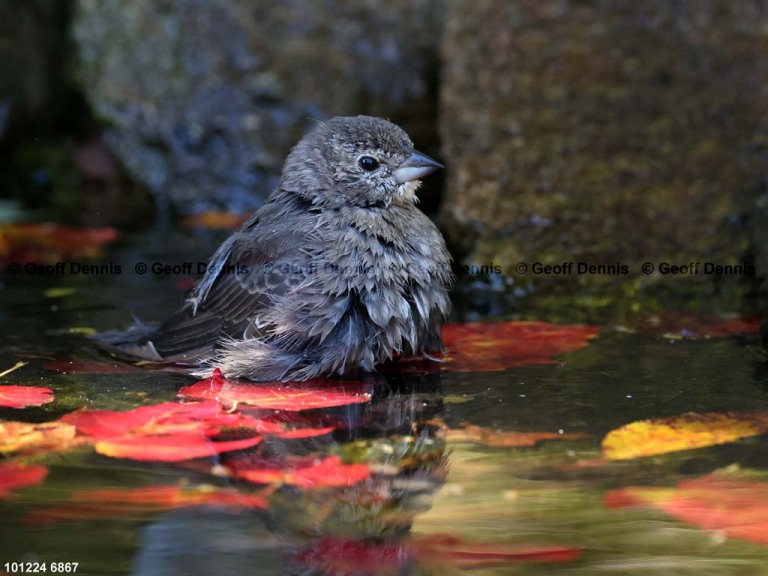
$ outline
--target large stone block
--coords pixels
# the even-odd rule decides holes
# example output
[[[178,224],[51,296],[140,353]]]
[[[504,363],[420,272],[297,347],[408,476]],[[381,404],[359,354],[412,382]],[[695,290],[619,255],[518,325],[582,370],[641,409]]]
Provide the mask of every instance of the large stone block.
[[[442,219],[451,241],[461,250],[465,263],[496,264],[512,277],[515,263],[585,261],[597,264],[627,263],[631,272],[618,282],[634,282],[634,287],[655,283],[660,263],[715,262],[721,264],[740,264],[750,239],[743,217],[752,211],[763,166],[761,156],[768,148],[768,2],[671,1],[609,2],[565,0],[451,2],[443,42],[442,129],[444,156],[449,170]],[[639,268],[644,260],[656,264],[656,274],[644,277]],[[528,274],[518,280],[535,283],[540,279]],[[600,279],[580,277],[578,287]],[[693,280],[713,281],[703,276]]]

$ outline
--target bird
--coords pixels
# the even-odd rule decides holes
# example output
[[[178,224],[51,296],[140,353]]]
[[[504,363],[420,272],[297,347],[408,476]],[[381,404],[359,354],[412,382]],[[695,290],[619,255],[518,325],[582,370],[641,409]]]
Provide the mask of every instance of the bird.
[[[419,356],[436,360],[441,350],[441,326],[450,314],[451,257],[438,227],[416,206],[420,180],[444,166],[416,149],[405,131],[387,120],[370,116],[336,117],[316,125],[287,155],[279,182],[262,206],[214,252],[203,277],[195,284],[181,309],[155,329],[139,323],[126,332],[104,335],[101,341],[124,355],[149,361],[195,363],[201,367],[192,374],[208,378],[217,367],[225,377],[261,381],[300,381],[320,377],[375,371],[377,366],[396,357]]]

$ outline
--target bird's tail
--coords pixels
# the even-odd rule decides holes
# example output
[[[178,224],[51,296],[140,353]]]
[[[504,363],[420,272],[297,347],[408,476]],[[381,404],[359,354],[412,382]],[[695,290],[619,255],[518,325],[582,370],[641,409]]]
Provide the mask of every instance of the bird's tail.
[[[116,331],[97,334],[93,338],[100,346],[121,357],[131,360],[142,360],[152,362],[171,362],[194,363],[199,362],[203,356],[210,353],[221,332],[221,321],[215,316],[203,313],[195,315],[189,308],[184,308],[160,326],[147,325],[135,319],[133,327],[121,332]]]
[[[127,331],[112,331],[99,333],[89,337],[102,348],[127,360],[143,360],[155,362],[160,362],[164,360],[153,344],[152,337],[157,327],[145,324],[134,318],[134,324]]]

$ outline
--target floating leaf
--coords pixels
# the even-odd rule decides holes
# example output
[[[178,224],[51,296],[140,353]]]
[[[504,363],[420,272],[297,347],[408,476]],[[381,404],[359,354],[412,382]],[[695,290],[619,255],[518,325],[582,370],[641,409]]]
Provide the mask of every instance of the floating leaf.
[[[53,392],[50,388],[29,386],[13,385],[0,385],[0,406],[15,408],[23,408],[33,406],[39,406],[49,403],[53,401]]]
[[[141,407],[122,412],[103,410],[81,410],[65,415],[61,420],[76,427],[79,433],[87,435],[95,441],[96,451],[107,456],[150,461],[179,461],[248,448],[257,445],[261,440],[260,432],[282,433],[282,429],[278,424],[235,413],[225,413],[216,401],[185,404],[173,402]],[[236,439],[226,439],[233,434],[238,435]]]
[[[40,465],[32,465],[28,466],[16,463],[0,463],[0,498],[6,498],[12,490],[28,486],[42,483],[46,477],[48,473],[47,467]]]
[[[96,442],[95,448],[98,453],[115,458],[125,458],[143,461],[152,461],[175,462],[198,458],[208,457],[230,451],[247,449],[256,445],[262,441],[262,437],[255,435],[247,438],[234,440],[216,440],[217,434],[209,431],[203,432],[177,432],[168,436],[132,434]]]
[[[697,479],[681,481],[676,488],[631,487],[613,491],[606,495],[605,502],[610,507],[645,506],[661,510],[679,520],[691,523],[705,529],[722,531],[728,536],[768,544],[768,484],[723,478],[716,473]]]
[[[271,484],[276,483],[287,484],[306,489],[322,487],[350,486],[368,478],[371,474],[368,466],[364,464],[344,464],[338,456],[331,456],[320,459],[313,456],[305,457],[286,457],[274,459],[258,459],[250,456],[245,458],[228,462],[227,467],[234,476],[257,484]]]
[[[126,411],[94,410],[84,409],[73,412],[62,417],[62,421],[76,426],[79,432],[100,440],[124,435],[130,433],[148,435],[152,434],[165,435],[178,431],[198,430],[202,426],[209,429],[236,428],[246,428],[262,430],[266,427],[270,431],[281,431],[277,425],[266,423],[246,415],[225,413],[219,404],[213,401],[184,404],[176,402],[168,402],[155,405],[142,406]]]
[[[638,421],[621,427],[608,433],[602,443],[604,456],[610,460],[628,459],[699,448],[731,442],[743,438],[768,432],[768,413],[688,413],[683,415],[662,419]]]
[[[576,325],[560,326],[542,322],[505,322],[503,323],[482,323],[448,324],[443,327],[443,338],[448,354],[445,370],[453,372],[495,371],[517,366],[558,363],[553,357],[581,348],[598,335],[598,329],[592,326]]]
[[[653,336],[661,336],[673,339],[698,339],[719,338],[740,335],[758,335],[760,328],[759,317],[733,318],[724,317],[714,314],[674,311],[665,311],[641,319],[637,324],[637,331],[643,334]]]
[[[87,520],[113,518],[141,517],[179,508],[207,505],[237,509],[263,509],[267,507],[267,501],[262,495],[243,493],[234,489],[209,486],[152,486],[132,489],[118,488],[95,490],[82,490],[73,492],[66,504],[33,511],[28,518],[30,524],[41,524],[59,521]]]
[[[0,224],[0,262],[31,262],[51,264],[76,257],[94,257],[100,255],[103,246],[115,240],[119,234],[112,228],[88,229],[79,229],[51,223]]]
[[[295,411],[342,406],[370,401],[371,397],[370,387],[362,383],[340,381],[321,378],[299,383],[282,384],[278,383],[240,383],[227,380],[217,368],[211,377],[189,386],[179,389],[179,396],[188,399],[215,400],[226,405],[241,404],[278,410]]]
[[[581,550],[575,547],[548,545],[514,545],[469,543],[451,535],[434,534],[414,537],[408,540],[387,542],[364,541],[340,538],[325,538],[316,542],[296,555],[296,561],[312,568],[320,567],[325,572],[340,575],[372,573],[399,573],[406,570],[411,571],[413,563],[418,562],[433,569],[462,569],[498,567],[527,562],[549,562],[558,563],[574,561],[581,556]]]
[[[76,430],[74,426],[61,422],[34,423],[14,422],[0,422],[0,452],[21,452],[29,454],[67,450],[79,444],[75,438]]]
[[[448,429],[446,439],[451,442],[469,442],[497,447],[520,447],[533,446],[541,441],[550,440],[568,440],[584,438],[586,435],[580,433],[534,432],[497,431],[488,428],[464,423],[460,429]]]

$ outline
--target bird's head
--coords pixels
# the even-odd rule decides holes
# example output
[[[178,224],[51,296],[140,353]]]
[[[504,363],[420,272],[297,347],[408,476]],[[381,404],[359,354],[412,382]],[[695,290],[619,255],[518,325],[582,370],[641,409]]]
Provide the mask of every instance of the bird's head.
[[[422,178],[442,167],[437,161],[414,150],[412,141],[400,127],[380,118],[365,116],[352,117],[336,117],[322,124],[301,140],[288,156],[280,185],[282,190],[300,194],[315,205],[338,206],[351,206],[375,209],[388,207],[392,202],[416,202],[415,192]]]

